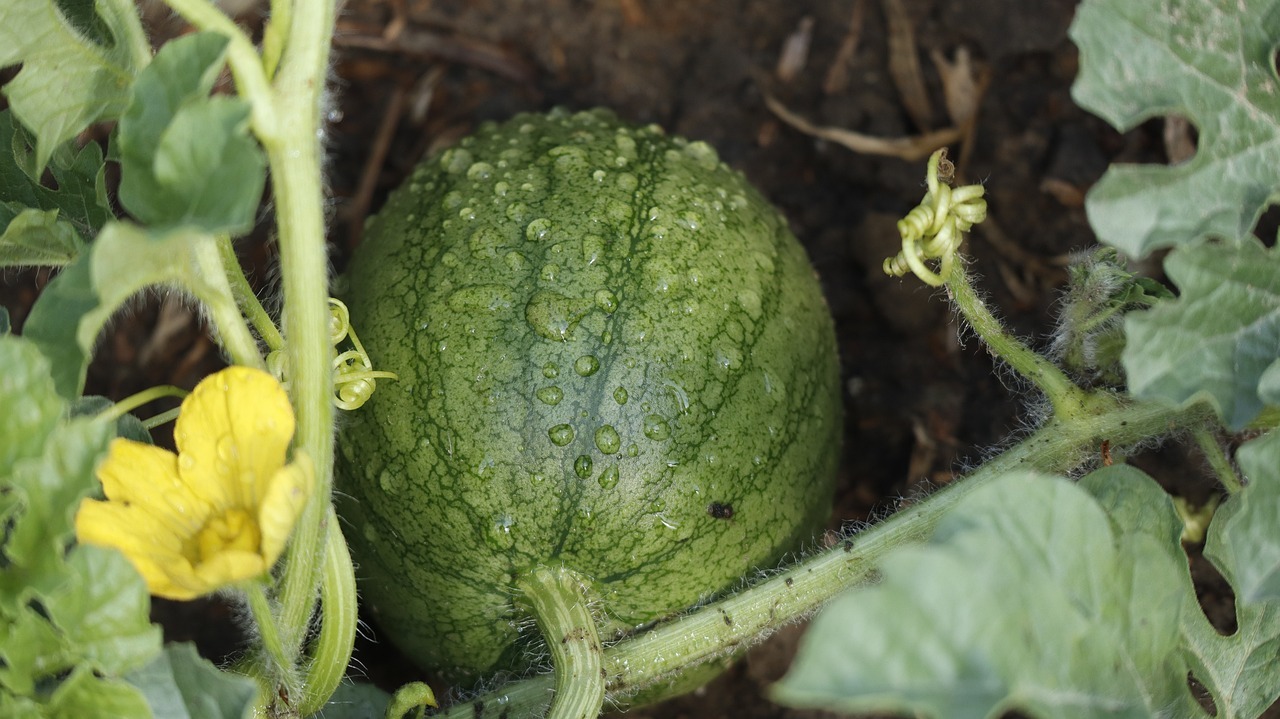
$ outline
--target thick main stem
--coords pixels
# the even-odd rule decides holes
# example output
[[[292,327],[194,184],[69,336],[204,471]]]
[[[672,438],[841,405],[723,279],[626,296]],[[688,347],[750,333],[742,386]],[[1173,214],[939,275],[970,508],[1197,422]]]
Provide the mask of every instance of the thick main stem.
[[[702,607],[668,623],[608,647],[603,654],[609,699],[623,700],[638,691],[691,668],[756,643],[779,628],[810,615],[837,594],[866,582],[877,564],[896,548],[925,540],[932,533],[939,519],[964,497],[1010,471],[1021,468],[1060,474],[1077,468],[1095,454],[1104,440],[1120,446],[1177,430],[1196,427],[1213,418],[1212,410],[1205,402],[1181,410],[1150,402],[1137,402],[1090,416],[1056,419],[974,472],[859,534],[734,595]],[[478,703],[500,703],[510,719],[545,716],[553,678],[541,676],[506,685],[469,703],[455,706],[441,716],[457,719],[474,716]]]
[[[315,604],[319,562],[324,547],[325,515],[330,503],[333,461],[332,348],[329,337],[328,276],[320,160],[320,119],[334,9],[331,2],[324,0],[310,5],[307,12],[292,13],[287,42],[272,88],[276,111],[273,131],[260,137],[269,157],[276,210],[284,302],[282,323],[286,342],[287,371],[295,407],[299,408],[295,445],[315,460],[316,486],[290,544],[280,598],[280,614],[286,650],[297,658]]]
[[[594,619],[589,608],[589,591],[587,582],[570,569],[539,566],[523,577],[517,584],[523,600],[530,608],[551,655],[554,669],[554,691],[547,716],[551,719],[593,719],[600,714],[605,695],[605,673],[602,663],[602,647]]]

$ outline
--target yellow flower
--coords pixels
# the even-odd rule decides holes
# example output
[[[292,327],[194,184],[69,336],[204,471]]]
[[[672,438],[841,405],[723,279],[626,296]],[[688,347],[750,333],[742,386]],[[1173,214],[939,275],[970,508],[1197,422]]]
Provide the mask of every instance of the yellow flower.
[[[284,463],[296,421],[287,395],[276,379],[264,371],[243,367],[230,367],[203,380],[183,402],[174,432],[178,453],[125,439],[115,439],[97,473],[108,501],[84,500],[75,517],[77,537],[83,543],[120,549],[144,577],[152,594],[173,599],[191,599],[234,583],[263,576],[280,556],[311,491],[313,468],[305,454],[296,453],[293,464]]]

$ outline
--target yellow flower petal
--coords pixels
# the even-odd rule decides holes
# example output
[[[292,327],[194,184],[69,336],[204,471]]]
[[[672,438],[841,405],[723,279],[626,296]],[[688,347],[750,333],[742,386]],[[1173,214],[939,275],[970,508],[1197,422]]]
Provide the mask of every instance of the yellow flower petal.
[[[314,470],[308,458],[301,453],[295,463],[284,466],[285,456],[296,425],[287,396],[277,380],[263,371],[233,366],[202,381],[184,403],[175,431],[179,454],[123,439],[115,441],[98,471],[108,501],[85,500],[76,515],[76,528],[81,542],[117,548],[134,564],[153,594],[175,599],[189,599],[266,574],[278,559],[311,492]]]
[[[286,451],[294,433],[295,419],[287,395],[277,380],[265,371],[235,365],[202,380],[184,402],[175,429],[175,439],[179,456],[179,471],[190,486],[216,507],[257,507],[262,499],[262,485],[284,464]]]
[[[76,533],[80,541],[84,543],[117,548],[127,554],[158,551],[180,554],[183,546],[182,535],[172,533],[162,520],[138,508],[115,502],[104,502],[90,499],[82,502],[75,516]]]
[[[201,497],[198,491],[184,482],[178,472],[178,456],[164,449],[125,439],[116,439],[111,442],[108,456],[98,468],[97,473],[108,500],[136,506],[149,516],[162,521],[170,532],[178,536],[189,536],[203,526],[211,510],[209,503]]]
[[[294,462],[284,467],[274,474],[267,487],[258,518],[261,535],[261,552],[268,566],[273,565],[285,547],[294,527],[306,504],[314,483],[314,467],[306,452],[299,451],[295,453]]]
[[[196,575],[202,583],[212,588],[225,586],[260,577],[270,569],[271,565],[264,562],[262,556],[256,552],[239,550],[230,550],[219,553],[195,568]]]
[[[82,502],[75,516],[76,533],[80,542],[117,549],[131,562],[146,582],[152,594],[173,599],[190,599],[211,590],[194,591],[195,575],[183,553],[182,537],[169,532],[159,519],[134,507],[129,507],[118,503],[87,500]]]

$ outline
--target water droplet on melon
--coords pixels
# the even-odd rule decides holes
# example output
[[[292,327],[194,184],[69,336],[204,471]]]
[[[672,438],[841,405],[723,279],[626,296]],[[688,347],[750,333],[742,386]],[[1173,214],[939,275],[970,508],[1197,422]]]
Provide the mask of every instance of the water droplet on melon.
[[[714,348],[716,366],[723,370],[730,371],[740,368],[742,361],[742,355],[741,351],[734,347],[718,346]]]
[[[398,474],[390,470],[383,470],[380,474],[378,480],[379,485],[385,493],[394,495],[401,489],[402,485],[401,479]]]
[[[602,453],[608,455],[618,453],[621,444],[619,434],[613,426],[606,424],[598,428],[594,435],[595,444]]]
[[[628,401],[629,395],[627,390],[623,387],[619,386],[613,391],[613,397],[619,405],[624,405]]]
[[[547,339],[563,342],[567,340],[569,335],[580,320],[590,311],[592,304],[590,300],[570,298],[555,292],[545,291],[537,291],[529,300],[525,308],[525,318],[530,327],[539,335]]]
[[[683,148],[684,154],[691,158],[704,170],[714,170],[719,163],[718,155],[715,149],[705,142],[701,141],[696,141],[688,144]]]
[[[557,446],[565,446],[574,440],[575,433],[571,425],[567,424],[559,424],[554,426],[548,431],[548,435],[552,443]]]
[[[448,173],[453,174],[461,173],[471,166],[473,162],[473,158],[471,154],[468,150],[461,148],[453,148],[446,151],[441,155],[440,164]]]
[[[549,379],[555,378],[558,376],[559,368],[554,362],[547,362],[542,369],[543,376]]]
[[[474,181],[484,181],[490,179],[494,170],[493,166],[486,162],[475,162],[467,169],[466,174],[467,178]]]
[[[504,258],[507,267],[514,272],[523,272],[527,264],[527,259],[521,254],[515,251],[511,251],[506,254]]]
[[[627,172],[619,173],[615,181],[619,189],[625,192],[634,192],[638,186],[638,181],[635,175]]]
[[[492,549],[503,550],[511,548],[514,544],[514,538],[511,531],[516,521],[508,514],[504,513],[495,516],[493,520],[485,534],[485,541]]]
[[[598,235],[592,234],[583,236],[582,245],[583,260],[587,266],[591,266],[595,264],[600,260],[604,253],[605,243],[603,238]]]
[[[675,219],[675,224],[687,230],[694,232],[698,231],[701,226],[701,219],[694,213],[688,212]]]
[[[577,358],[574,363],[574,369],[577,374],[584,377],[592,375],[598,371],[599,367],[599,361],[594,355],[584,355]]]
[[[496,257],[498,249],[504,244],[502,235],[496,230],[491,227],[483,227],[472,233],[469,238],[469,247],[474,257],[481,258],[489,258]]]
[[[615,146],[623,158],[634,159],[636,156],[636,143],[634,139],[626,134],[620,132],[615,137]]]
[[[614,222],[622,222],[629,221],[633,213],[632,207],[627,203],[614,199],[610,199],[605,203],[604,211],[606,218]]]
[[[531,213],[528,204],[521,202],[516,202],[507,206],[505,214],[508,219],[518,223],[523,222],[528,218]]]
[[[593,462],[590,456],[584,454],[578,456],[574,463],[574,471],[577,476],[583,479],[589,478],[592,474]]]
[[[644,421],[643,430],[644,435],[652,440],[659,441],[669,438],[670,434],[670,427],[667,421],[659,415],[652,414],[645,417]]]
[[[608,490],[617,486],[619,479],[619,471],[616,465],[612,464],[602,472],[597,481],[599,485],[602,489]]]
[[[547,386],[539,389],[535,391],[535,395],[542,403],[552,406],[557,405],[563,398],[563,392],[559,387],[553,386]]]
[[[595,300],[596,306],[607,313],[613,313],[618,307],[618,299],[614,293],[606,289],[600,289],[595,294]]]
[[[626,455],[629,457],[636,457],[639,453],[639,449],[637,444],[633,443],[626,448]]]
[[[525,232],[526,238],[530,241],[539,241],[544,239],[550,234],[552,227],[551,221],[544,217],[532,220],[527,226]]]
[[[761,299],[758,293],[750,289],[746,289],[738,293],[737,300],[752,320],[758,320],[761,314]]]

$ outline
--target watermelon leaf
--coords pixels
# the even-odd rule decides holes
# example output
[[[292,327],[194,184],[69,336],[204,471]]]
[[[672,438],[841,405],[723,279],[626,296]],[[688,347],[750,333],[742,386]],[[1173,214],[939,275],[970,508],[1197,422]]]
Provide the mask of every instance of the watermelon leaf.
[[[35,169],[33,140],[8,111],[0,111],[0,229],[0,266],[23,265],[65,265],[74,260],[86,243],[112,215],[106,192],[105,165],[100,147],[93,142],[77,149],[70,142],[57,148],[50,159],[48,168],[57,186],[56,190],[42,185]]]
[[[151,53],[132,0],[96,0],[93,9],[81,8],[69,18],[57,0],[20,0],[0,3],[0,66],[23,64],[17,76],[2,89],[16,117],[37,136],[33,175],[39,176],[56,149],[96,121],[117,119],[125,108],[135,73],[147,64]]]
[[[1185,662],[1179,653],[1179,616],[1193,600],[1177,538],[1182,528],[1169,499],[1151,480],[1132,468],[1116,467],[1093,482],[1126,486],[1108,500],[1117,510],[1111,516],[1084,488],[1056,478],[1026,473],[1011,473],[967,497],[943,519],[929,544],[901,549],[884,562],[882,584],[852,591],[834,601],[814,622],[788,675],[775,688],[774,697],[785,704],[842,711],[897,712],[978,719],[1019,711],[1041,717],[1148,717],[1173,706],[1181,716],[1204,716],[1187,689]],[[1135,517],[1144,523],[1129,528]]]
[[[65,405],[56,394],[48,360],[26,338],[0,335],[0,406],[5,422],[0,437],[0,567],[0,626],[6,628],[0,646],[0,711],[6,716],[66,716],[89,717],[148,716],[142,693],[122,679],[123,673],[147,663],[160,649],[160,629],[149,624],[149,593],[137,570],[117,552],[73,544],[73,514],[79,502],[96,484],[92,472],[113,434],[113,423],[86,418],[66,418]]]
[[[150,664],[125,677],[141,690],[154,716],[176,719],[239,719],[246,715],[247,707],[257,694],[257,688],[253,681],[245,677],[223,672],[197,654],[193,644],[169,644]]]
[[[1179,404],[1207,392],[1227,426],[1237,431],[1256,418],[1265,405],[1280,405],[1280,276],[1280,254],[1251,238],[1237,245],[1211,243],[1182,248],[1170,254],[1165,263],[1166,273],[1182,292],[1177,300],[1160,303],[1151,309],[1126,316],[1127,343],[1122,356],[1130,391],[1139,397],[1160,398]]]
[[[222,65],[228,39],[216,33],[200,32],[177,39],[164,45],[150,66],[140,73],[128,108],[121,120],[118,134],[122,169],[120,193],[121,203],[137,219],[156,228],[194,226],[209,232],[245,232],[252,226],[265,180],[265,157],[248,132],[250,106],[245,101],[227,96],[208,97]]]
[[[127,222],[111,222],[106,225],[92,246],[92,250],[67,267],[47,286],[35,303],[24,327],[24,336],[33,339],[54,365],[52,372],[59,393],[70,402],[81,394],[92,347],[99,333],[114,312],[136,293],[150,286],[165,285],[183,289],[203,300],[229,299],[229,288],[217,283],[221,275],[205,272],[201,258],[217,252],[209,248],[215,237],[188,226],[165,230],[147,230]]]
[[[1125,132],[1148,119],[1172,113],[1188,116],[1199,131],[1198,150],[1192,159],[1176,166],[1112,167],[1087,195],[1086,211],[1100,239],[1133,256],[1142,256],[1157,248],[1191,244],[1207,237],[1234,240],[1247,236],[1266,207],[1280,197],[1274,159],[1280,155],[1280,87],[1272,58],[1280,28],[1280,1],[1265,0],[1088,0],[1079,6],[1070,34],[1080,49],[1080,71],[1072,92],[1076,102]]]

